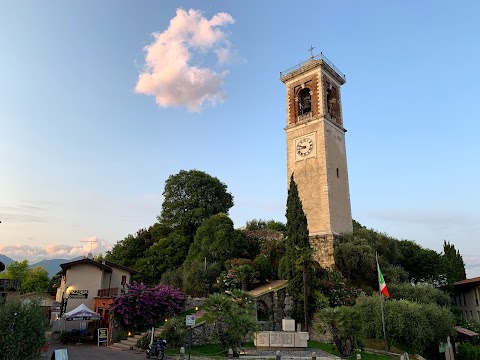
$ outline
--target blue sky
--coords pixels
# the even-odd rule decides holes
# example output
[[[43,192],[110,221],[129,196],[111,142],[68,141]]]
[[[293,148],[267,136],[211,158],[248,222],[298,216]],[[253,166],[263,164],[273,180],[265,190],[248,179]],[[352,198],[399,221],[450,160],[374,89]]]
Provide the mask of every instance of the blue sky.
[[[341,87],[353,217],[364,225],[402,239],[410,239],[428,248],[441,252],[444,239],[454,243],[467,263],[467,276],[480,276],[479,170],[476,160],[480,147],[478,140],[480,62],[478,2],[424,1],[391,2],[381,1],[307,1],[294,6],[291,1],[127,1],[37,2],[17,1],[0,3],[0,252],[17,260],[77,256],[89,249],[88,239],[99,240],[91,246],[99,253],[140,228],[151,226],[160,212],[165,179],[181,170],[199,169],[219,178],[234,196],[235,205],[229,213],[238,228],[253,218],[284,220],[287,181],[285,138],[285,90],[278,73],[308,59],[311,44],[316,55],[322,52],[347,76],[347,83]]]

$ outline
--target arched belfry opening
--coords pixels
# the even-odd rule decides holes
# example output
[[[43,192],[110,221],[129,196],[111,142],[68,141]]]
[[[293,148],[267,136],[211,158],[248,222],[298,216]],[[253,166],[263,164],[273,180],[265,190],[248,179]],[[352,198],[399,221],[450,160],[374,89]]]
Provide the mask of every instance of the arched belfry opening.
[[[310,89],[305,87],[299,91],[297,95],[298,107],[298,115],[304,115],[311,112],[312,110],[312,93],[313,93]]]

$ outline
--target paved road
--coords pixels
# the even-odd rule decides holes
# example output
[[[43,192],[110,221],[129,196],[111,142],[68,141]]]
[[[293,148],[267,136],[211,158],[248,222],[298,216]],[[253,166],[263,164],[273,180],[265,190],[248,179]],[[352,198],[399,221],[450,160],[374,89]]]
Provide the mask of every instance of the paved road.
[[[66,345],[60,344],[60,342],[55,340],[50,340],[49,353],[48,351],[47,356],[42,358],[50,360],[54,349],[67,349],[68,353],[68,360],[103,360],[114,359],[118,360],[137,359],[146,359],[145,352],[129,351],[124,351],[114,350],[104,346],[97,347],[97,343],[90,343],[76,344],[70,343]]]
[[[55,349],[68,349],[68,360],[106,360],[113,359],[117,360],[138,359],[146,359],[145,352],[141,352],[130,350],[122,351],[113,349],[103,346],[97,347],[97,343],[88,343],[78,344],[70,343],[66,345],[60,344],[59,340],[50,340],[49,351],[43,359],[50,360],[52,354]],[[318,360],[322,359],[327,359],[331,360],[339,358],[318,349],[310,349],[303,351],[281,351],[282,359],[288,360],[296,358],[306,360],[310,360],[314,352]],[[240,357],[246,360],[254,359],[256,357],[262,359],[274,359],[277,351],[270,351],[249,349],[245,355]],[[181,358],[178,356],[167,356],[164,360],[176,360]],[[206,360],[206,358],[192,356],[191,360]],[[187,355],[184,359],[188,359]]]

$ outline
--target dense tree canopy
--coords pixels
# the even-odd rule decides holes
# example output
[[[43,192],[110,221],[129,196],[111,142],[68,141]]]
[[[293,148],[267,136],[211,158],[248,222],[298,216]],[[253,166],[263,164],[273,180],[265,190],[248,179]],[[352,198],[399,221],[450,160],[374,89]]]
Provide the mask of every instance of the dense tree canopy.
[[[27,260],[23,260],[22,262],[14,261],[7,266],[7,271],[1,274],[0,278],[4,278],[8,279],[17,280],[20,282],[20,292],[23,294],[33,292],[48,293],[51,291],[50,278],[47,271],[44,267],[38,266],[32,269],[31,269]]]
[[[453,316],[449,309],[432,303],[421,303],[412,301],[391,299],[384,302],[384,310],[387,341],[389,345],[395,345],[410,352],[421,353],[431,345],[438,346],[438,342],[444,342],[448,335],[453,335]],[[378,296],[360,296],[357,302],[356,308],[363,314],[364,327],[367,337],[381,339],[383,340],[382,323],[380,305]]]
[[[273,220],[254,219],[250,221],[247,221],[245,226],[245,230],[249,231],[254,230],[271,230],[285,232],[286,230],[286,226],[284,223],[277,221]]]
[[[140,229],[135,235],[130,235],[115,244],[111,251],[107,252],[106,259],[109,261],[129,267],[134,268],[137,261],[143,257],[146,250],[160,239],[168,236],[172,229],[162,224],[157,223],[146,229]]]
[[[220,213],[228,214],[229,209],[233,206],[233,196],[227,190],[227,186],[218,179],[204,172],[196,170],[187,171],[183,170],[176,175],[172,175],[166,180],[163,194],[164,196],[161,213],[158,217],[159,222],[175,229],[179,229],[186,234],[195,234],[197,228],[208,218],[213,215]]]
[[[33,292],[46,293],[50,293],[50,280],[48,272],[45,268],[40,266],[36,266],[28,273],[21,285],[21,289],[22,293],[29,293]]]
[[[136,269],[142,273],[142,280],[146,283],[151,285],[158,284],[159,280],[166,271],[179,268],[183,263],[187,255],[190,244],[190,238],[176,230],[164,238],[158,240],[145,251],[143,257],[137,260],[136,265]]]
[[[427,249],[424,248],[412,241],[403,240],[398,243],[402,254],[401,266],[406,270],[409,275],[409,281],[413,282],[413,283],[426,282],[433,284],[436,286],[442,286],[446,284],[446,271],[443,257],[438,253],[433,250]]]
[[[447,276],[447,280],[448,284],[452,284],[455,282],[460,281],[466,279],[465,264],[462,257],[453,244],[450,244],[450,242],[444,241],[443,250],[444,248],[444,257],[446,269]]]
[[[196,232],[193,243],[190,248],[186,262],[193,260],[205,261],[208,263],[218,262],[223,264],[224,261],[236,256],[240,251],[245,240],[243,233],[234,230],[233,222],[226,214],[218,214],[210,217],[203,222]]]

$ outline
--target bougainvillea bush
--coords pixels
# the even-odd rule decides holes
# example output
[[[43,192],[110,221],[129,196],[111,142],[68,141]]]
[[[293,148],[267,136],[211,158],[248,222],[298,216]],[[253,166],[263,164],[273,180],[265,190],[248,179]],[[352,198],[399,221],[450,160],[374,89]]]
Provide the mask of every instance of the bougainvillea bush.
[[[134,282],[126,286],[127,290],[126,294],[120,296],[115,299],[111,308],[114,314],[115,319],[124,327],[130,330],[137,331],[145,329],[159,322],[159,320],[174,316],[182,310],[183,298],[181,291],[169,285],[158,285],[154,287],[147,287],[144,283]]]

